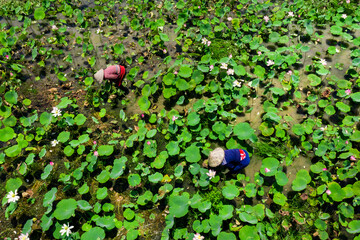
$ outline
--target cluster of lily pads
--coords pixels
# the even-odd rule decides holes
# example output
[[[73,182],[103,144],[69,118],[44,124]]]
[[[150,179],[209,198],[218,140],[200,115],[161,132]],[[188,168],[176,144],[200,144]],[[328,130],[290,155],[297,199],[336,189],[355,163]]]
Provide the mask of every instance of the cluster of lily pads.
[[[0,93],[0,151],[2,215],[7,230],[0,232],[1,237],[31,239],[199,239],[360,239],[360,191],[359,112],[360,17],[359,4],[352,0],[315,3],[305,0],[273,2],[252,0],[228,1],[139,1],[100,0],[94,1],[45,0],[29,1],[20,6],[4,5],[0,10],[2,16],[0,34]],[[231,174],[221,169],[208,169],[206,158],[216,146],[247,149],[251,156],[251,163],[244,173]],[[129,89],[132,99],[108,82],[99,87],[91,77],[100,63],[118,63],[120,57],[126,62],[127,74],[123,86]],[[72,91],[59,91],[52,97],[48,94],[38,101],[36,94],[29,94],[29,89],[46,81],[53,87],[67,89],[76,84]]]

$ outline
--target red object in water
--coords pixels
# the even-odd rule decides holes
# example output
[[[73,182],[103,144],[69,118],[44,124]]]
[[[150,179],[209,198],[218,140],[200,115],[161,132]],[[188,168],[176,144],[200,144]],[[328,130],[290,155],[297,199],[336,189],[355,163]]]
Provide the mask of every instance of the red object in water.
[[[104,71],[104,78],[107,79],[114,81],[115,83],[118,87],[122,85],[121,84],[126,72],[125,67],[121,65],[114,65],[107,67]]]

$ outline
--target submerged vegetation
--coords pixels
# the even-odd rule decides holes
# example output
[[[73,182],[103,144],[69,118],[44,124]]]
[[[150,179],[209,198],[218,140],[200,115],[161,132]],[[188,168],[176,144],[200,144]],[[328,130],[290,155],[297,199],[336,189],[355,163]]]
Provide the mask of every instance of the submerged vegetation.
[[[80,0],[0,1],[0,194],[2,198],[0,238],[45,239],[216,239],[220,240],[275,239],[360,239],[359,123],[360,1],[263,1],[251,0],[229,1],[202,1]],[[231,174],[223,169],[207,169],[207,156],[216,146],[247,149],[251,156],[250,165],[240,174]],[[127,74],[120,89],[107,82],[100,85],[93,80],[93,73],[114,63],[126,65]]]

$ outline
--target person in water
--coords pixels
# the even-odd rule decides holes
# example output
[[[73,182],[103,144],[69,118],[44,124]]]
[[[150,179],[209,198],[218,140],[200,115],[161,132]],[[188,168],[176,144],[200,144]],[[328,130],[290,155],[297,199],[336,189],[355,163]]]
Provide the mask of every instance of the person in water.
[[[110,66],[105,69],[101,69],[97,72],[95,73],[94,77],[100,84],[102,83],[104,79],[110,80],[111,82],[115,82],[116,87],[120,87],[122,83],[122,81],[126,73],[126,70],[124,66],[120,65],[113,65],[111,66]]]
[[[220,165],[222,165],[230,169],[231,172],[236,173],[237,173],[242,169],[249,165],[250,161],[250,159],[249,155],[247,151],[242,149],[235,149],[223,150],[223,149],[219,147],[210,152],[209,156],[209,160],[208,162],[210,167],[216,167]]]

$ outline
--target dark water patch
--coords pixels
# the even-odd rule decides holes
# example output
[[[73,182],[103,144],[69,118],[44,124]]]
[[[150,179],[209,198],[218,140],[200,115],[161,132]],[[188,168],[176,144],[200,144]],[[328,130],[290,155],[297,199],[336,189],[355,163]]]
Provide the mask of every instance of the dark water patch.
[[[338,41],[336,39],[332,39],[328,38],[330,39],[326,39],[326,41],[325,41],[327,45],[331,46],[335,46],[338,45]]]
[[[38,229],[31,231],[30,236],[29,234],[29,239],[41,239],[43,234],[42,230]]]
[[[329,119],[333,124],[337,124],[339,125],[341,124],[344,117],[340,114],[334,113],[336,114],[331,115],[329,118]]]
[[[106,231],[106,238],[111,239],[115,239],[117,235],[118,230],[119,229],[115,227],[114,229]]]
[[[300,37],[300,41],[304,43],[306,43],[310,41],[311,39],[312,38],[308,35],[301,35]]]
[[[117,193],[122,193],[126,191],[127,189],[128,191],[129,185],[127,178],[120,178],[116,180],[113,187],[114,191],[119,192]]]
[[[103,188],[104,187],[108,188],[108,189],[112,187],[113,185],[112,181],[108,181],[104,183],[99,183],[99,188]]]
[[[341,48],[349,48],[350,45],[346,42],[341,41],[338,43]]]
[[[24,177],[24,182],[28,185],[32,184],[35,179],[33,175],[29,173],[25,176]]]

